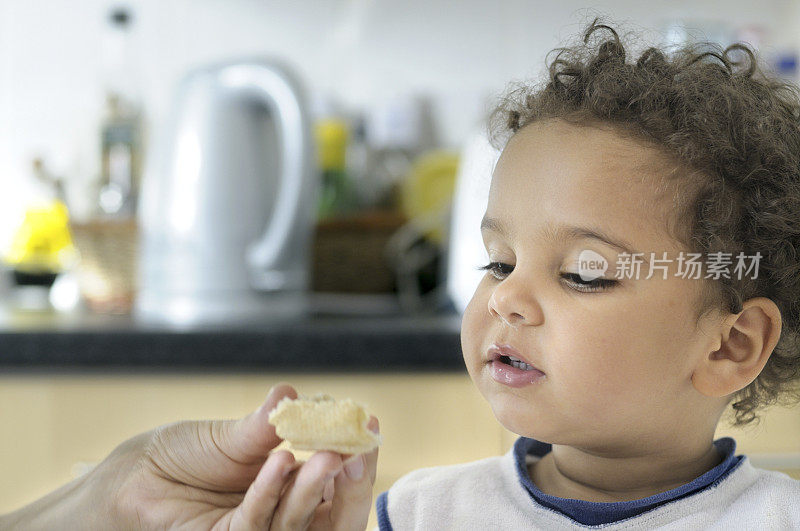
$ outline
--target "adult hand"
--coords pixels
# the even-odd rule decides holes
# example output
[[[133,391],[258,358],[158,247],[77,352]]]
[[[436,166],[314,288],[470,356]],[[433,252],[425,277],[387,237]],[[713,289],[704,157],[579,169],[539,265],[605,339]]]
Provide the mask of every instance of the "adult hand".
[[[299,461],[287,450],[270,451],[282,441],[268,421],[269,413],[283,397],[297,398],[297,393],[290,385],[281,383],[272,388],[263,406],[240,420],[214,421],[184,421],[166,425],[128,440],[88,474],[85,485],[90,491],[112,497],[108,507],[110,523],[125,528],[160,529],[170,527],[223,530],[364,530],[367,524],[376,472],[378,449],[366,454],[352,456],[326,451],[314,453],[306,462]],[[369,428],[378,432],[378,420],[371,416]]]

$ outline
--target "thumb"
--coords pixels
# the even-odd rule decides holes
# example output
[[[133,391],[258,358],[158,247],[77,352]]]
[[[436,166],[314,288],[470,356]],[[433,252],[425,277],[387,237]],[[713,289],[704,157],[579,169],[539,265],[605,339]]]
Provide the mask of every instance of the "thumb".
[[[181,483],[214,491],[228,491],[246,488],[255,478],[272,449],[282,442],[268,421],[269,413],[284,396],[297,397],[291,385],[281,383],[272,388],[265,402],[259,409],[239,420],[184,421],[162,426],[153,431],[147,452],[149,458],[146,462],[151,463],[157,467],[156,473],[163,475]]]
[[[269,414],[284,397],[297,398],[297,394],[294,388],[288,383],[282,382],[272,387],[264,403],[254,412],[238,420],[220,421],[215,423],[218,436],[214,439],[220,450],[233,460],[242,463],[263,462],[271,450],[283,441],[275,432],[275,427],[269,423]]]

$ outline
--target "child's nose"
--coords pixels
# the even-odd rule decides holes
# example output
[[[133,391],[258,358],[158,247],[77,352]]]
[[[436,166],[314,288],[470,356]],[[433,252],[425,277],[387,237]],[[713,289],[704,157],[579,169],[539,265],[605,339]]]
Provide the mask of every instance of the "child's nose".
[[[530,291],[521,286],[508,283],[508,278],[494,288],[488,302],[489,314],[499,318],[512,327],[527,324],[532,324],[538,321],[539,310],[536,303],[533,299]]]

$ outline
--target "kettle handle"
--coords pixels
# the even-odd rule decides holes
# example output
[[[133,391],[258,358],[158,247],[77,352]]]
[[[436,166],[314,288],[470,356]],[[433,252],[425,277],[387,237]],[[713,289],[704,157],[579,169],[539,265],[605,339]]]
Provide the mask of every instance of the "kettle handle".
[[[304,183],[308,178],[308,161],[310,157],[310,136],[307,118],[300,100],[300,89],[286,71],[273,65],[267,66],[256,64],[239,64],[226,67],[220,74],[220,82],[232,88],[251,92],[274,111],[283,156],[279,189],[272,217],[261,238],[248,247],[246,259],[249,266],[256,270],[264,270],[274,266],[278,259],[282,255],[292,233],[292,224],[299,221],[297,217]],[[273,288],[285,287],[277,285]]]

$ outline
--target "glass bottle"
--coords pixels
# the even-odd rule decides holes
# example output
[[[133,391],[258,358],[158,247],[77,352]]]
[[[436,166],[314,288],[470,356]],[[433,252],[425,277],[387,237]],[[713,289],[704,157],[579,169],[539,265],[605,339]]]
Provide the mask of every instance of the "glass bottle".
[[[100,216],[107,217],[129,218],[135,216],[136,207],[140,184],[142,157],[142,119],[138,90],[138,77],[134,67],[131,29],[132,15],[128,8],[116,7],[110,11],[108,19],[109,25],[104,36],[104,77],[105,107],[100,130],[101,154],[101,175],[97,200]]]
[[[140,185],[141,159],[140,117],[138,111],[124,105],[116,94],[108,94],[106,104],[106,113],[101,129],[101,179],[98,204],[103,214],[124,217],[134,217]]]
[[[316,122],[315,131],[319,155],[319,165],[321,172],[321,189],[318,206],[318,219],[322,220],[352,213],[358,208],[358,198],[352,182],[346,171],[345,157],[348,137],[346,121],[336,118],[327,118]]]

